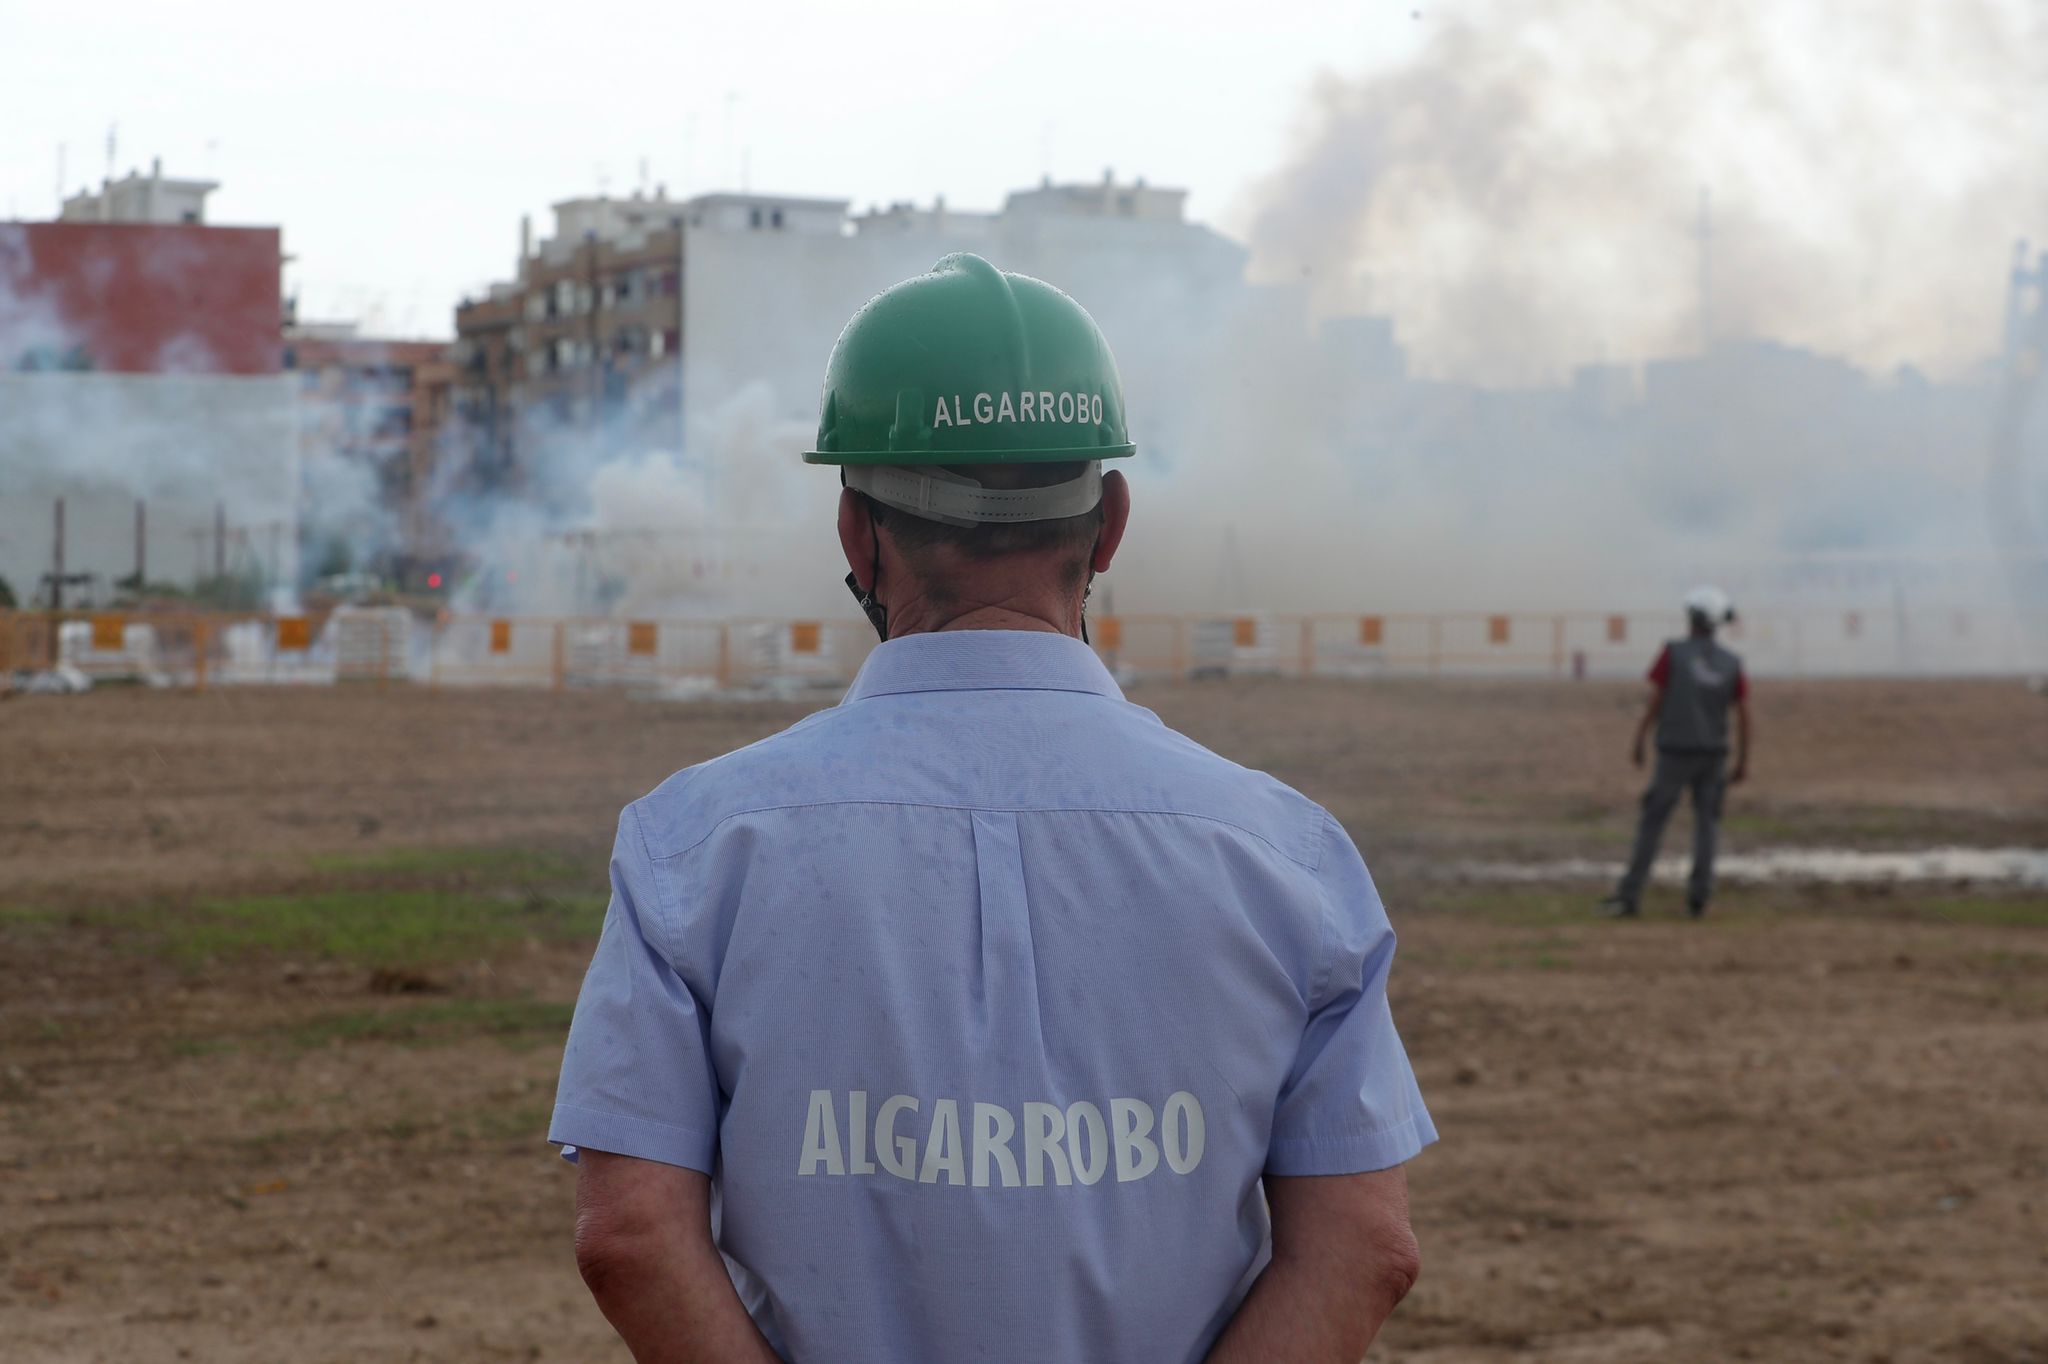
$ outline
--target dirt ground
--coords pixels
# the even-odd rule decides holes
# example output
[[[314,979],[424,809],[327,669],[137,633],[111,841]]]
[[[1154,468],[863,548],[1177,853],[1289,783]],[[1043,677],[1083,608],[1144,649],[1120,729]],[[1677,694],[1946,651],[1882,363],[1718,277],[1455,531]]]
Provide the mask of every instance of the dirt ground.
[[[22,696],[0,705],[0,1358],[28,1360],[624,1360],[568,1257],[571,1175],[541,1142],[561,1037],[603,904],[603,865],[617,809],[676,768],[781,728],[811,707],[792,703],[659,703],[619,695],[340,689]],[[1727,887],[1704,923],[1685,922],[1667,888],[1638,925],[1593,921],[1597,885],[1491,884],[1459,875],[1470,862],[1619,857],[1638,784],[1624,756],[1637,690],[1598,685],[1238,682],[1140,687],[1132,698],[1234,759],[1272,771],[1330,806],[1364,847],[1402,933],[1394,1006],[1444,1139],[1410,1168],[1426,1271],[1372,1356],[1409,1361],[2048,1360],[2048,895],[1986,887]],[[2012,683],[1812,683],[1760,686],[1755,778],[1731,799],[1728,848],[1946,846],[2048,848],[2048,701]]]

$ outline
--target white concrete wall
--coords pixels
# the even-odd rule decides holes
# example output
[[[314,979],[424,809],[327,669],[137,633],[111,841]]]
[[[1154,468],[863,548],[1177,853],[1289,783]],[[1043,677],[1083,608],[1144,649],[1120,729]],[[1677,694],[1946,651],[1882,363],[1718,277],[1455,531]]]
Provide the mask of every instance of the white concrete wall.
[[[149,579],[187,585],[213,568],[211,535],[216,504],[225,502],[229,526],[294,525],[299,514],[300,464],[292,375],[251,377],[0,373],[0,570],[25,602],[52,564],[53,499],[66,498],[66,571],[97,573],[105,585],[134,571],[134,501],[147,499]],[[295,536],[289,528],[277,539],[278,571],[296,581]],[[270,568],[274,540],[268,528],[252,532],[248,552]],[[195,555],[194,531],[204,536]]]
[[[1040,277],[1073,294],[1103,327],[1118,361],[1132,413],[1139,422],[1166,419],[1144,400],[1187,383],[1195,352],[1211,347],[1247,304],[1241,249],[1204,229],[1182,224],[1036,218],[1000,221],[992,234],[985,219],[969,219],[958,232],[930,219],[923,230],[888,229],[840,237],[686,228],[683,251],[683,396],[686,418],[701,417],[752,384],[767,384],[777,416],[813,422],[826,360],[839,331],[858,308],[884,288],[929,269],[944,254],[972,249],[1000,267]]]

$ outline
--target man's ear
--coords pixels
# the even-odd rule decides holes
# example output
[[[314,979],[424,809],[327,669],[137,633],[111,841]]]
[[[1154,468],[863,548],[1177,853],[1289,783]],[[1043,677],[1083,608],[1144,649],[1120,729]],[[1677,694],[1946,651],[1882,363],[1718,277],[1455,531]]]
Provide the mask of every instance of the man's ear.
[[[1101,501],[1102,525],[1090,561],[1091,570],[1098,575],[1107,572],[1126,530],[1130,513],[1130,494],[1127,482],[1121,472],[1113,471],[1103,476]]]
[[[840,543],[851,573],[862,592],[874,591],[874,571],[877,560],[876,532],[866,497],[852,489],[843,487],[838,507],[837,526]]]

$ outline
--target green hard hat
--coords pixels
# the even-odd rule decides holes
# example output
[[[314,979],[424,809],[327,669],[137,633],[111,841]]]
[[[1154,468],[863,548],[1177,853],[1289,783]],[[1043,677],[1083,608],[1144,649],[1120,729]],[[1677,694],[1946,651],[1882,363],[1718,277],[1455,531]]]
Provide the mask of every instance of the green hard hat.
[[[1034,278],[1000,270],[976,255],[959,253],[942,258],[929,273],[897,284],[870,301],[849,322],[834,346],[826,371],[816,446],[804,454],[805,462],[844,465],[957,465],[1087,461],[1131,455],[1120,383],[1108,345],[1091,316],[1063,291]]]

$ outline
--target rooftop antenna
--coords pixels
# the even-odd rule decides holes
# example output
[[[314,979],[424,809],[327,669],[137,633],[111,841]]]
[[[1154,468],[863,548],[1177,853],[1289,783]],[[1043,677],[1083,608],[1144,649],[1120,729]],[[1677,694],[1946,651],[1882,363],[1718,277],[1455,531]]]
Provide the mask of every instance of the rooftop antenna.
[[[1711,353],[1714,337],[1712,310],[1712,226],[1710,189],[1703,185],[1699,192],[1697,225],[1698,315],[1701,355]]]
[[[113,211],[111,190],[116,162],[117,134],[117,123],[110,123],[108,130],[106,144],[106,175],[99,206],[99,217],[102,222],[112,221]]]

